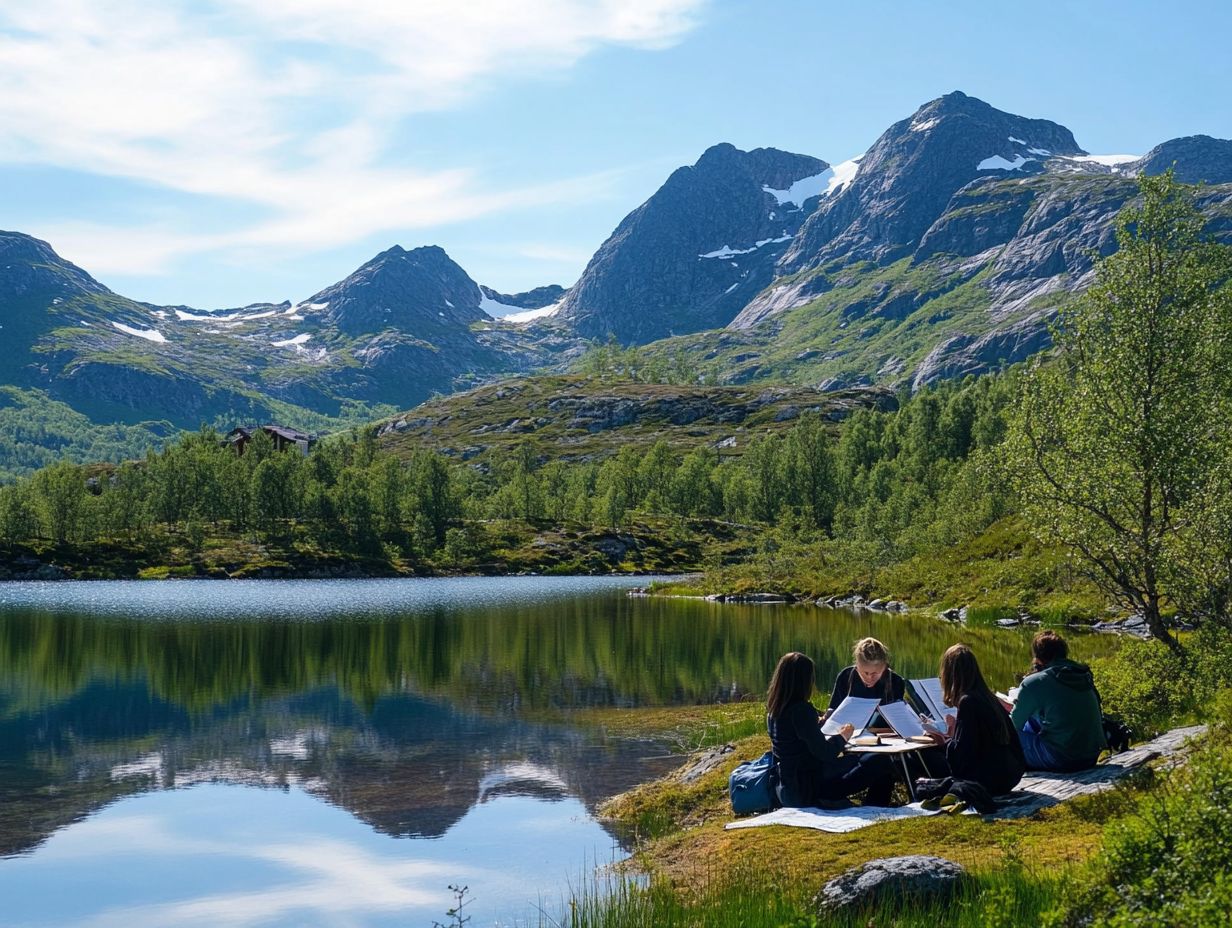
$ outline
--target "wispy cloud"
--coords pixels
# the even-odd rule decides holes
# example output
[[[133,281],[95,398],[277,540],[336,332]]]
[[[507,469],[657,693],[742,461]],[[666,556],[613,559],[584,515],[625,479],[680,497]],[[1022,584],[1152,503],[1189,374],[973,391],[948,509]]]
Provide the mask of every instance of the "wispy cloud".
[[[217,0],[152,4],[139,0],[45,0],[0,11],[0,161],[45,165],[140,181],[162,189],[234,202],[261,217],[224,232],[202,232],[182,224],[132,227],[85,221],[39,230],[75,259],[101,271],[146,274],[186,255],[243,247],[322,249],[390,229],[425,227],[601,189],[611,177],[598,175],[510,190],[470,170],[427,170],[391,158],[391,139],[413,114],[460,105],[494,81],[565,70],[599,48],[616,45],[653,49],[672,45],[689,31],[704,0],[439,0],[356,4],[349,0]]]

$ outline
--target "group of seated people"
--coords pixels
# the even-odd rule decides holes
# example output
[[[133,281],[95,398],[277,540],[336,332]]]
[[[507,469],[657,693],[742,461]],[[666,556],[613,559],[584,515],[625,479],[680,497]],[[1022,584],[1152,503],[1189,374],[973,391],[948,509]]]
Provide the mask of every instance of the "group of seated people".
[[[1092,766],[1105,746],[1100,701],[1087,665],[1068,660],[1068,645],[1059,634],[1047,629],[1034,636],[1032,672],[1023,679],[1015,703],[1003,702],[987,685],[972,649],[959,643],[949,648],[941,658],[939,676],[944,704],[957,710],[928,732],[935,746],[922,751],[922,763],[930,776],[977,782],[991,796],[1009,793],[1027,770],[1072,771]],[[767,724],[776,762],[778,799],[784,807],[811,807],[839,801],[865,790],[864,805],[888,805],[896,778],[892,759],[884,754],[846,752],[854,727],[845,724],[833,735],[823,734],[822,725],[847,696],[880,700],[881,706],[904,699],[906,681],[891,669],[889,652],[880,641],[867,637],[854,645],[853,664],[838,673],[826,712],[819,712],[811,701],[816,686],[813,660],[798,651],[785,654],[776,665],[767,696]]]

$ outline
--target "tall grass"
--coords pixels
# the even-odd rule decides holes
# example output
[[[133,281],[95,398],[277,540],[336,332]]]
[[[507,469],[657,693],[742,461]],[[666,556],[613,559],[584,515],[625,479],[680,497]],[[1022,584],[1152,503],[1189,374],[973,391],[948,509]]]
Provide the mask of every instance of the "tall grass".
[[[867,928],[870,924],[903,928],[1003,928],[1040,924],[1045,913],[1055,906],[1067,873],[1034,873],[1011,855],[1005,866],[993,872],[973,876],[951,899],[929,902],[889,902],[873,909],[821,916],[815,912],[811,899],[823,881],[815,885],[787,884],[767,866],[763,871],[727,875],[708,881],[709,888],[693,896],[682,896],[665,881],[646,882],[613,876],[603,878],[570,899],[558,912],[541,912],[538,928],[742,928]]]

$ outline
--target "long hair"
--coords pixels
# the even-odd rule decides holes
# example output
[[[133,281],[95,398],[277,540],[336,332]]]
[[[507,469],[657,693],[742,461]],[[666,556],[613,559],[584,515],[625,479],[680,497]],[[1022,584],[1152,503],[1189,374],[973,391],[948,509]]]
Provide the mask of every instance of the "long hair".
[[[984,703],[996,711],[993,717],[1001,721],[990,733],[999,744],[1008,744],[1013,733],[1006,713],[987,685],[973,652],[967,645],[957,644],[947,649],[940,661],[939,674],[944,702],[947,706],[956,707],[963,697],[972,697]]]
[[[856,642],[853,648],[853,666],[862,663],[870,664],[881,663],[886,666],[881,679],[884,692],[884,700],[892,701],[893,691],[892,682],[893,678],[890,669],[890,654],[888,648],[876,638],[866,637]],[[848,675],[849,694],[853,691],[857,673],[853,672]]]
[[[809,657],[799,652],[788,652],[781,657],[773,673],[767,696],[767,715],[776,718],[788,706],[798,701],[807,701],[813,693],[815,673],[814,663]]]

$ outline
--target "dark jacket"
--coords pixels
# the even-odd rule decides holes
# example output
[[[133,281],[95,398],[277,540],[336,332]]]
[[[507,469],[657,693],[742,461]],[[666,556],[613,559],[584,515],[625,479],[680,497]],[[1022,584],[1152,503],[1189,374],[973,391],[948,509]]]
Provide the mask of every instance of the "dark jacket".
[[[1011,716],[1016,731],[1021,730],[1028,720],[1034,718],[1040,723],[1040,735],[1051,752],[1069,769],[1081,769],[1092,766],[1105,746],[1100,702],[1091,672],[1086,665],[1065,659],[1053,661],[1042,670],[1027,676],[1023,681]]]
[[[839,735],[825,736],[820,729],[820,715],[811,702],[802,701],[789,704],[777,717],[767,715],[767,726],[779,772],[779,796],[784,806],[805,807],[816,805],[820,781],[843,775],[847,768],[839,759],[845,745],[844,739]]]
[[[978,782],[993,796],[1009,793],[1019,782],[1025,770],[1025,760],[1020,742],[1015,731],[1011,730],[1009,717],[1000,704],[991,700],[968,694],[958,701],[955,734],[946,747],[946,758],[953,778]]]
[[[877,698],[884,704],[903,700],[905,691],[905,680],[889,669],[872,688],[865,686],[854,666],[849,666],[838,673],[830,698],[829,709],[835,709],[848,696],[860,698]]]

